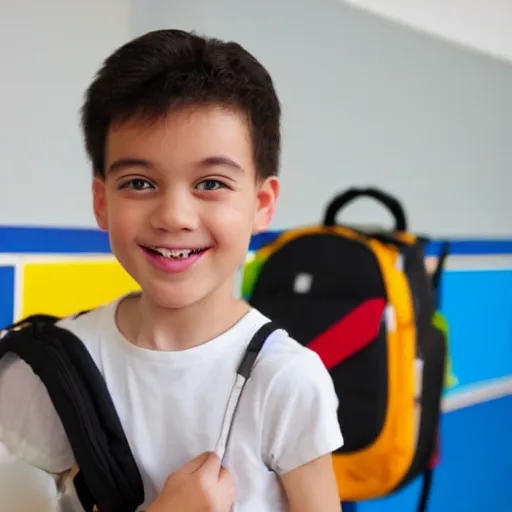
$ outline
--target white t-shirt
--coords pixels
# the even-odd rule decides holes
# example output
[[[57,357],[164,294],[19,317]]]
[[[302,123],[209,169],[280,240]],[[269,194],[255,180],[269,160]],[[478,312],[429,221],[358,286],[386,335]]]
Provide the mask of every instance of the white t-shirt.
[[[228,331],[203,345],[181,351],[161,352],[138,347],[125,340],[114,321],[118,300],[78,317],[61,320],[60,325],[70,330],[83,341],[104,377],[143,478],[146,500],[143,509],[156,498],[168,475],[199,454],[215,448],[238,365],[252,336],[268,319],[254,308]],[[271,335],[260,354],[251,377],[245,387],[236,413],[224,463],[235,480],[238,501],[235,512],[275,512],[288,510],[278,476],[342,446],[343,442],[337,418],[338,402],[330,376],[318,356],[289,337],[285,331],[279,330]],[[10,355],[0,360],[0,440],[12,451],[35,466],[54,473],[69,469],[75,461],[62,426],[41,381],[23,361]]]

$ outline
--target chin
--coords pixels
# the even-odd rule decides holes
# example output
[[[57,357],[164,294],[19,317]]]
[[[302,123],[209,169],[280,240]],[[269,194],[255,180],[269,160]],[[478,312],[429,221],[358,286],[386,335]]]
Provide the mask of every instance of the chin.
[[[190,286],[183,286],[170,285],[162,287],[149,287],[143,288],[145,296],[149,298],[150,302],[161,308],[173,310],[177,310],[190,307],[199,302],[211,293],[209,292],[200,293],[202,292],[196,288],[192,291]]]

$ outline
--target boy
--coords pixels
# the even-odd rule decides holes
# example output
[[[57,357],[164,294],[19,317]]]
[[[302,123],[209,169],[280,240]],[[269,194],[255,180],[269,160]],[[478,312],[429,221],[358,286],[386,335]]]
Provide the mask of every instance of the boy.
[[[270,76],[260,63],[238,44],[206,39],[178,30],[160,30],[131,41],[108,58],[88,90],[82,112],[86,148],[93,165],[93,207],[99,227],[108,232],[113,253],[143,292],[126,296],[79,317],[66,319],[60,322],[83,340],[104,376],[144,480],[147,507],[163,487],[167,476],[198,454],[215,449],[238,364],[253,334],[269,319],[232,294],[235,273],[245,257],[251,235],[268,227],[280,188],[277,177],[280,147],[280,105]],[[240,399],[224,463],[235,482],[238,512],[339,512],[340,508],[330,454],[343,443],[336,415],[337,399],[328,372],[315,354],[288,337],[284,331],[276,331],[268,340]],[[0,441],[33,464],[52,473],[66,472],[74,463],[64,432],[37,377],[19,360],[6,360],[0,370]],[[15,405],[11,393],[17,389]]]

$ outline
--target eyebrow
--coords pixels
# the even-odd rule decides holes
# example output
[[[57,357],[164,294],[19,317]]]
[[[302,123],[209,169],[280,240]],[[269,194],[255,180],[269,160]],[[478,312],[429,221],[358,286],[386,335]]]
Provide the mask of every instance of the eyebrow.
[[[113,172],[127,168],[135,167],[154,168],[151,162],[147,160],[142,159],[128,158],[123,158],[115,161],[108,167],[108,172]]]
[[[154,166],[149,160],[134,158],[122,158],[113,162],[108,168],[108,172],[113,172],[132,167],[141,167],[149,169],[154,168]],[[199,162],[199,166],[204,167],[224,166],[238,171],[243,172],[243,168],[233,160],[224,156],[219,155],[205,158]]]
[[[227,157],[223,156],[213,156],[203,159],[199,164],[200,166],[207,167],[222,166],[234,169],[235,170],[243,172],[243,168],[233,160]]]

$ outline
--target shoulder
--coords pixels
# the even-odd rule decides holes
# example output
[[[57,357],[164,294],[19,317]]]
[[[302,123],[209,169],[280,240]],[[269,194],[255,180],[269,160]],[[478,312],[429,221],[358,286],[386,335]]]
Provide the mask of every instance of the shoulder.
[[[101,333],[105,331],[105,327],[108,322],[114,318],[118,300],[117,300],[87,311],[65,317],[59,320],[56,325],[70,331],[84,342],[87,346],[96,339]]]
[[[286,331],[278,330],[269,337],[254,368],[248,387],[252,389],[256,407],[260,408],[261,427],[263,434],[263,456],[267,465],[279,475],[286,473],[323,455],[333,452],[344,444],[338,421],[338,400],[330,374],[318,355],[289,336]]]
[[[74,461],[62,424],[52,403],[51,398],[44,384],[27,363],[13,354],[7,353],[0,360],[0,441],[11,451],[31,464],[51,472],[57,473],[69,468]],[[68,330],[81,340],[93,357],[105,317],[113,307],[113,303],[92,310],[80,315],[71,315],[58,321],[57,326]]]
[[[268,391],[282,389],[286,390],[290,387],[300,388],[314,385],[333,390],[333,384],[329,373],[317,353],[304,346],[294,339],[283,329],[278,329],[269,336],[255,365],[253,375],[256,380],[267,383]]]

